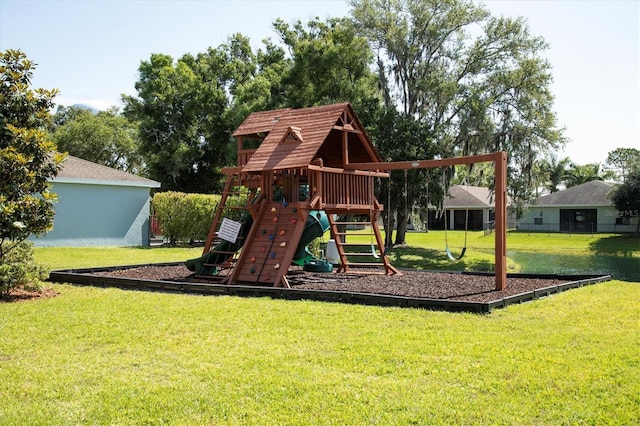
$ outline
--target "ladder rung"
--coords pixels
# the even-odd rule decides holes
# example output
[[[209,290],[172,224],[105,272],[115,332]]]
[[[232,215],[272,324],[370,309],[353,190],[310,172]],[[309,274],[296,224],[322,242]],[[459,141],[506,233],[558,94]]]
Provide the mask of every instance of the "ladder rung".
[[[344,255],[347,256],[367,256],[372,257],[375,255],[371,252],[344,252]],[[377,252],[376,255],[377,256],[378,256]]]
[[[371,222],[332,222],[336,225],[371,225]]]
[[[226,254],[234,254],[237,252],[235,251],[226,251],[214,250],[210,250],[209,253]]]
[[[376,234],[372,233],[353,232],[336,232],[333,234],[338,235],[343,235],[362,236],[373,236]]]
[[[348,266],[354,266],[373,267],[383,267],[385,266],[384,263],[380,262],[381,263],[350,263],[352,262],[348,263]]]

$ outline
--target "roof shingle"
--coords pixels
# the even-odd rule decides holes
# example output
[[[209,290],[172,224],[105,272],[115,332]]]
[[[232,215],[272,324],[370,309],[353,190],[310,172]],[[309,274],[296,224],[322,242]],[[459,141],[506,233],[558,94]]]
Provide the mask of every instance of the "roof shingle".
[[[609,194],[615,185],[600,181],[591,181],[564,190],[540,197],[534,201],[533,205],[550,207],[555,206],[583,206],[581,207],[611,206],[612,204]]]
[[[156,181],[142,177],[129,173],[68,155],[63,163],[62,168],[53,182],[83,182],[106,183],[122,184],[130,186],[140,186],[154,188],[160,187],[160,183]]]

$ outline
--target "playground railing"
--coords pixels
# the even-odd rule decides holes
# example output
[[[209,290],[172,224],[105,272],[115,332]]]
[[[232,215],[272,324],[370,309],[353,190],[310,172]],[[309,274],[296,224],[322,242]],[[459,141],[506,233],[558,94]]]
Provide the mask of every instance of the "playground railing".
[[[368,210],[375,205],[374,186],[374,178],[371,173],[359,171],[345,171],[344,169],[330,168],[324,168],[321,170],[316,170],[310,169],[309,180],[312,192],[321,196],[321,202],[325,209],[341,209]]]

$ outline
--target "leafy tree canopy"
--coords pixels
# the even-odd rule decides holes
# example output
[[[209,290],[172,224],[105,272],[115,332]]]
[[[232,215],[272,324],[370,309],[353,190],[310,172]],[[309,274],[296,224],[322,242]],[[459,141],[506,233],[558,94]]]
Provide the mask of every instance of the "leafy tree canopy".
[[[578,165],[572,163],[567,170],[565,177],[565,183],[567,188],[579,185],[590,181],[597,180],[603,181],[612,179],[615,177],[613,172],[609,170],[605,170],[600,163],[593,163],[582,165]]]
[[[224,82],[228,63],[223,50],[211,50],[198,56],[185,55],[176,62],[169,55],[153,54],[149,61],[143,61],[139,68],[139,79],[135,86],[139,97],[123,96],[125,106],[124,113],[127,118],[139,122],[140,146],[149,177],[160,182],[165,190],[208,193],[220,189],[220,167],[225,164],[230,141],[231,126],[225,115],[228,99]]]
[[[143,162],[139,150],[139,143],[136,125],[119,113],[116,107],[94,114],[89,111],[73,107],[59,107],[54,117],[54,121],[60,124],[53,129],[52,137],[60,151],[67,152],[71,155],[103,165],[136,174],[143,174]]]
[[[388,107],[398,107],[406,114],[423,123],[429,131],[429,137],[413,143],[438,143],[443,156],[471,155],[501,150],[507,151],[509,160],[508,170],[510,195],[516,204],[523,205],[533,196],[537,181],[535,163],[565,142],[561,129],[557,128],[555,115],[552,110],[553,97],[549,89],[551,78],[550,65],[541,55],[548,46],[542,38],[531,35],[524,20],[491,16],[482,4],[466,0],[351,0],[352,16],[360,34],[366,36],[377,57],[380,80]]]
[[[637,217],[640,215],[640,168],[634,168],[627,176],[624,183],[618,186],[611,192],[610,197],[617,209],[624,214]],[[636,233],[640,233],[640,221],[637,222]]]
[[[615,171],[624,182],[629,172],[640,167],[640,150],[633,148],[618,148],[608,153],[605,165]]]
[[[369,67],[373,59],[373,54],[365,38],[357,35],[351,21],[346,18],[333,18],[323,22],[316,18],[304,24],[298,20],[292,27],[281,20],[275,20],[274,28],[293,59],[283,82],[288,106],[296,108],[350,101],[356,107],[368,104],[372,101],[379,102],[377,90],[376,75],[372,73]]]

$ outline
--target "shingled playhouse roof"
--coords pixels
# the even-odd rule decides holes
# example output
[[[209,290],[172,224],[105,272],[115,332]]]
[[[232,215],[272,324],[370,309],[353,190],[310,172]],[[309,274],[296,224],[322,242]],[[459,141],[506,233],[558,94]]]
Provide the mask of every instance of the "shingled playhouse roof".
[[[341,103],[329,105],[297,109],[283,109],[251,113],[232,135],[237,136],[256,137],[267,135],[242,170],[251,172],[305,167],[310,164],[331,133],[345,115],[351,119],[350,126],[361,134],[349,133],[350,138],[355,135],[362,144],[367,154],[363,162],[370,161],[382,161],[360,121],[349,103]],[[335,147],[341,151],[341,144]]]

